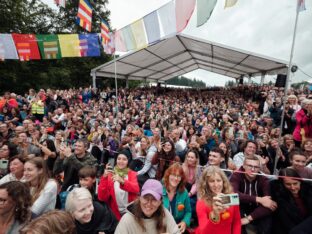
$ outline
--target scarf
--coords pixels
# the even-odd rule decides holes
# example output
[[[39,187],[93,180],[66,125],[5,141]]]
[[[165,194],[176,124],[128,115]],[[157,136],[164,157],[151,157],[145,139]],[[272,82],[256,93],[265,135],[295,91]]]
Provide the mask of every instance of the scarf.
[[[128,175],[128,172],[129,168],[127,167],[123,169],[119,169],[116,165],[114,168],[114,173],[118,175],[123,178],[127,175]]]

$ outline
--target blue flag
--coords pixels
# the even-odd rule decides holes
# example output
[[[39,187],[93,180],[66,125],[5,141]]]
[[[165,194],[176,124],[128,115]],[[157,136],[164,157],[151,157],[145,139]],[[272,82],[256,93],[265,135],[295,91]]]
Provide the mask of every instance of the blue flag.
[[[100,45],[99,41],[98,34],[94,33],[90,34],[79,34],[79,38],[80,44],[79,42],[81,57],[96,57],[100,56]]]

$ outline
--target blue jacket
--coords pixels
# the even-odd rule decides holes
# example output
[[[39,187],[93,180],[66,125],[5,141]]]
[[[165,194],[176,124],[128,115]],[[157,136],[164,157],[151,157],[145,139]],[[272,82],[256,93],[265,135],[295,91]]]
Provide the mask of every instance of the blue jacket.
[[[184,221],[188,227],[190,226],[191,214],[191,210],[190,201],[187,190],[186,189],[182,192],[177,191],[176,196],[176,202],[174,214],[174,218],[178,225],[181,221]],[[163,203],[164,207],[170,210],[170,203],[168,195],[165,187],[163,187]],[[181,203],[182,204],[184,205],[184,209],[183,209],[179,211],[178,208],[178,207]]]

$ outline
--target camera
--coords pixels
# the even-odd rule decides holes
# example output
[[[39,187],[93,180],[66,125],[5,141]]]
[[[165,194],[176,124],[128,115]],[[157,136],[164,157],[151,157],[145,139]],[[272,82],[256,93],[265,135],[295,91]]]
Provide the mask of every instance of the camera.
[[[239,205],[239,195],[236,193],[231,194],[219,195],[220,199],[221,197],[221,202],[223,205],[230,206]]]
[[[0,169],[7,169],[8,167],[8,160],[0,160]]]

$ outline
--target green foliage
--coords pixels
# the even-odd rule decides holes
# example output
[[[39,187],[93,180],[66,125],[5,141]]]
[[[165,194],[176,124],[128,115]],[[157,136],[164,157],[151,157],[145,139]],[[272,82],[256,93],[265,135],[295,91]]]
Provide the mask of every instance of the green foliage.
[[[305,87],[309,85],[310,83],[306,81],[301,81],[303,82],[294,83],[290,86],[293,87],[295,89],[300,89],[302,86],[302,84],[304,88]]]
[[[92,84],[92,79],[90,75],[90,70],[108,61],[112,58],[102,52],[101,57],[77,58],[65,58],[58,60],[40,60],[25,62],[21,62],[17,60],[7,60],[0,63],[0,87],[1,93],[6,90],[19,93],[25,92],[30,88],[51,88],[60,89],[73,87],[88,86]],[[54,10],[39,0],[16,0],[12,1],[0,1],[0,14],[1,16],[0,33],[25,33],[40,34],[83,33],[87,33],[81,28],[75,22],[78,9],[78,0],[67,1],[66,9],[60,8],[59,11]],[[109,0],[94,0],[90,2],[95,10],[93,14],[92,32],[96,33],[100,32],[100,16],[108,21],[109,12],[104,8]]]
[[[196,78],[190,79],[182,76],[180,77],[175,77],[171,79],[166,82],[168,84],[174,85],[185,86],[194,87],[205,88],[206,86],[205,82],[198,80],[194,79]]]
[[[225,84],[225,87],[232,87],[236,86],[236,81],[232,80],[234,81],[231,80],[229,82],[228,80]]]

